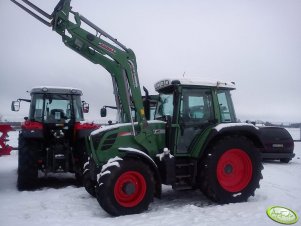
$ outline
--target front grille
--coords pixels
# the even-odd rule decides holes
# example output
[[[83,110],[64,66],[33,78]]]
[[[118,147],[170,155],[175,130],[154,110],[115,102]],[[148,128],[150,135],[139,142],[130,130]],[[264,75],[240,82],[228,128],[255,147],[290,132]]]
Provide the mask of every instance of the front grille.
[[[116,140],[117,134],[118,133],[114,133],[107,137],[103,144],[101,148],[102,150],[106,150],[112,147]]]
[[[91,136],[93,147],[95,149],[97,149],[99,144],[100,144],[100,142],[104,134],[105,133],[101,133],[99,134],[98,134]]]

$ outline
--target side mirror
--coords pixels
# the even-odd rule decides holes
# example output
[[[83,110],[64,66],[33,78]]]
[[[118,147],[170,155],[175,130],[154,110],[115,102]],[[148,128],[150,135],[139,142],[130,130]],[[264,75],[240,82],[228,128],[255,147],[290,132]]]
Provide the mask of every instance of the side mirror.
[[[12,101],[11,108],[12,111],[19,111],[20,109],[20,101]]]
[[[89,111],[89,104],[88,103],[84,101],[83,103],[82,101],[82,108],[84,113],[88,113]]]
[[[104,106],[102,109],[101,107],[100,113],[101,117],[106,117],[107,115],[107,110]]]

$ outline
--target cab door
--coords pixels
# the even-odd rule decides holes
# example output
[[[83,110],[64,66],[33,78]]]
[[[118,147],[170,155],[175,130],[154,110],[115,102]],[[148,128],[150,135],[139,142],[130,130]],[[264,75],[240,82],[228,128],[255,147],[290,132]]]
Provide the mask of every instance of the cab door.
[[[196,137],[202,133],[208,126],[214,122],[214,115],[213,106],[212,93],[210,89],[186,88],[183,87],[181,94],[180,101],[180,105],[178,118],[177,137],[175,154],[182,155],[189,155],[191,145]]]

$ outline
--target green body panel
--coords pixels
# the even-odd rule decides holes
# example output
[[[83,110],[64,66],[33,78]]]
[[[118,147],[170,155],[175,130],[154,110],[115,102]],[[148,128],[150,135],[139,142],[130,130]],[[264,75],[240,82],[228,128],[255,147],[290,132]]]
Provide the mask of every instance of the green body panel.
[[[131,148],[136,149],[143,152],[147,154],[154,159],[158,153],[162,152],[162,151],[165,146],[165,123],[160,121],[151,121],[148,125],[151,134],[144,136],[146,138],[141,142],[148,143],[149,147],[148,149],[138,143],[132,133],[132,128],[130,123],[116,125],[112,126],[104,127],[99,130],[92,133],[89,139],[90,145],[89,145],[93,158],[97,165],[101,165],[107,162],[110,158],[114,158],[116,156],[124,157],[126,153],[123,151],[119,150],[119,148]],[[134,126],[138,128],[138,124],[136,122]]]
[[[196,139],[196,140],[192,146],[190,153],[190,157],[195,158],[199,158],[201,157],[203,153],[202,150],[204,150],[204,146],[206,142],[208,139],[209,134],[211,133],[212,129],[213,126],[210,126],[204,130]]]

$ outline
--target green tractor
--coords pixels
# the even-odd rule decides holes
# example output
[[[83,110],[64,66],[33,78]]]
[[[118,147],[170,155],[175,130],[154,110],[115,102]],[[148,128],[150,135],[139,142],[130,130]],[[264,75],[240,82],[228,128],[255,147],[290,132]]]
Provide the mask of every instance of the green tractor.
[[[258,130],[253,125],[242,123],[235,123],[236,119],[230,93],[234,88],[233,83],[211,83],[199,82],[184,79],[180,80],[161,80],[155,86],[159,94],[159,98],[155,114],[155,120],[150,120],[147,127],[150,132],[140,144],[136,141],[134,133],[139,133],[139,123],[125,123],[101,128],[92,132],[89,139],[92,156],[89,163],[90,177],[95,186],[96,196],[100,204],[109,214],[116,215],[138,213],[146,209],[154,196],[160,197],[161,191],[161,184],[170,185],[176,190],[196,189],[200,188],[207,197],[219,203],[225,203],[246,201],[259,186],[259,182],[262,177],[261,173],[262,167],[260,153],[258,148],[263,147]]]
[[[250,124],[236,123],[236,119],[230,93],[235,87],[233,83],[212,82],[200,82],[188,80],[168,79],[157,82],[155,88],[159,94],[154,120],[147,120],[146,116],[150,108],[147,102],[143,103],[137,70],[137,65],[134,52],[78,13],[71,10],[70,0],[61,0],[50,16],[36,6],[28,5],[50,20],[50,22],[34,14],[39,20],[48,25],[62,37],[64,44],[93,63],[98,64],[105,68],[111,75],[116,102],[117,111],[123,118],[122,123],[103,127],[92,132],[87,140],[90,157],[88,162],[84,165],[86,177],[86,189],[96,196],[99,203],[105,211],[114,216],[139,213],[147,209],[154,197],[160,197],[162,184],[171,185],[175,190],[201,189],[208,198],[219,203],[229,203],[246,201],[255,191],[259,186],[259,182],[262,177],[261,170],[263,169],[259,150],[263,145],[257,128]],[[83,22],[96,31],[95,36],[82,28]],[[74,20],[69,20],[69,14],[74,14]],[[23,8],[25,6],[11,0]],[[135,117],[131,114],[134,108]],[[34,13],[26,8],[32,15]]]

